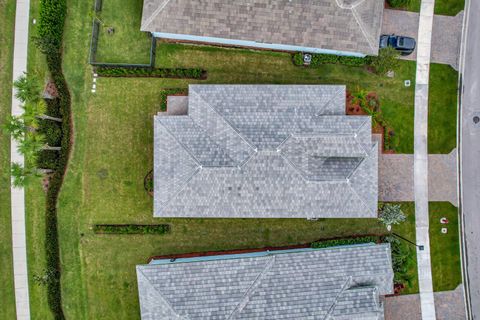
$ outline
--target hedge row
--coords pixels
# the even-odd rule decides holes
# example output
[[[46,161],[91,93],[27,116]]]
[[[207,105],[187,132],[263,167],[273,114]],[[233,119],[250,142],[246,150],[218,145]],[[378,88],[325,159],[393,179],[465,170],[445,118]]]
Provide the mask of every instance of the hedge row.
[[[170,232],[170,225],[166,224],[161,224],[159,225],[94,225],[92,230],[96,233],[103,234],[165,234]]]
[[[66,0],[40,0],[39,19],[36,41],[41,51],[45,53],[53,51],[58,51],[61,47],[63,35],[64,23],[67,8],[66,5]]]
[[[59,151],[51,150],[43,150],[39,152],[37,161],[36,162],[37,167],[41,169],[47,169],[56,170],[58,167],[59,156],[60,152]]]
[[[312,54],[312,60],[310,66],[317,67],[323,64],[340,64],[350,66],[363,66],[369,64],[371,59],[368,57],[360,58],[362,57],[356,57],[342,56],[326,54]],[[303,53],[295,53],[293,57],[293,61],[295,65],[300,66],[304,65]]]
[[[59,99],[55,98],[56,99],[44,99],[44,100],[46,103],[47,107],[46,114],[50,116],[55,117],[61,118],[62,116],[59,104]]]
[[[62,136],[62,130],[61,123],[56,122],[51,120],[40,120],[39,122],[39,126],[37,131],[45,136],[46,140],[46,142],[48,145],[53,147],[58,146],[61,144]]]
[[[348,245],[362,244],[374,242],[372,243],[376,243],[381,239],[377,236],[362,236],[364,237],[349,238],[320,241],[313,242],[311,245],[312,248],[325,248],[337,246]]]
[[[56,210],[58,197],[63,181],[63,177],[67,166],[70,149],[70,139],[71,121],[70,116],[71,98],[62,70],[62,56],[61,49],[63,34],[66,11],[66,0],[40,0],[39,22],[37,32],[36,43],[40,50],[46,55],[46,59],[49,72],[58,92],[58,97],[55,102],[47,102],[50,109],[56,108],[64,120],[61,126],[62,133],[61,144],[62,149],[59,153],[57,164],[57,169],[50,179],[46,202],[46,239],[45,244],[47,271],[52,276],[47,283],[47,299],[48,305],[53,315],[55,320],[61,320],[65,319],[62,306],[61,283],[61,270],[58,237],[57,214]]]
[[[112,67],[102,66],[95,68],[96,72],[99,76],[106,77],[147,77],[170,78],[179,78],[200,79],[205,78],[206,72],[199,68],[193,68],[189,69],[183,68],[161,68],[139,67]]]

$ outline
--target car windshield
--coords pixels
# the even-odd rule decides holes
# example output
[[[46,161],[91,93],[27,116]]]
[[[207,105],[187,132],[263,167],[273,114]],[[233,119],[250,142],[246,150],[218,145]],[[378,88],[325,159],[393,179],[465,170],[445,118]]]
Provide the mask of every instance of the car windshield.
[[[394,47],[396,47],[396,41],[397,43],[396,38],[397,37],[390,37],[388,41],[388,45]]]

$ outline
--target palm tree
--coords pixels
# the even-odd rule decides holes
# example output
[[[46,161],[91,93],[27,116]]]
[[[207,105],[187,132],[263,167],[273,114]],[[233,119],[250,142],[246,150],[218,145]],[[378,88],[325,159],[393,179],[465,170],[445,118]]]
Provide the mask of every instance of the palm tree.
[[[15,97],[25,104],[27,102],[32,103],[37,103],[40,99],[40,90],[41,92],[40,86],[38,80],[36,76],[28,75],[25,73],[14,81],[13,85],[16,90]]]
[[[18,152],[24,155],[25,159],[27,163],[35,163],[38,156],[39,151],[42,150],[45,145],[45,140],[43,135],[35,134],[31,132],[27,132],[25,135],[23,140],[19,142],[18,148]]]
[[[22,118],[20,117],[9,115],[6,120],[5,124],[2,126],[5,133],[11,135],[11,137],[15,140],[19,141],[24,135],[27,129],[24,122]]]
[[[44,170],[30,169],[26,168],[20,164],[15,162],[11,164],[11,175],[13,179],[11,184],[16,188],[22,188],[26,186],[30,182],[32,177],[41,177],[43,173],[49,173],[54,171],[52,170]]]
[[[62,118],[53,117],[46,115],[46,104],[44,100],[40,100],[35,103],[26,103],[23,107],[25,116],[26,116],[30,119],[36,118],[39,119],[46,120],[50,120],[58,122],[62,122]]]

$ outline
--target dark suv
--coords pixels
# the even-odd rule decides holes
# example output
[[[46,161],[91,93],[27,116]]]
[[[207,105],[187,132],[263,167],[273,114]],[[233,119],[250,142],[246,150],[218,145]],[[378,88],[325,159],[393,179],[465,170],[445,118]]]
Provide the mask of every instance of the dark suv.
[[[380,48],[386,48],[388,45],[399,51],[401,55],[406,56],[412,53],[415,49],[416,43],[415,39],[408,37],[393,35],[382,35],[380,38]]]

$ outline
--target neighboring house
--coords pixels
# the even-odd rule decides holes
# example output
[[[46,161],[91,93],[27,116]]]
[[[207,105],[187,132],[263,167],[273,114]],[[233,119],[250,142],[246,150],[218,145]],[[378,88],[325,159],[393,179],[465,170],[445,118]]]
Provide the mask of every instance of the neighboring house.
[[[363,245],[337,247],[325,249],[301,249],[191,258],[171,260],[154,260],[148,265],[137,265],[137,275],[141,316],[142,320],[201,319],[277,319],[378,320],[384,319],[383,295],[393,294],[393,275],[390,244],[367,244]]]
[[[154,217],[292,218],[377,218],[378,180],[378,144],[372,142],[371,116],[346,116],[346,86],[330,85],[189,85],[188,115],[166,115],[162,113],[154,117]]]
[[[217,0],[144,0],[141,30],[151,32],[155,37],[180,41],[186,41],[287,51],[299,51],[354,56],[377,55],[379,47],[379,39],[383,16],[384,0],[237,0],[233,1]]]

